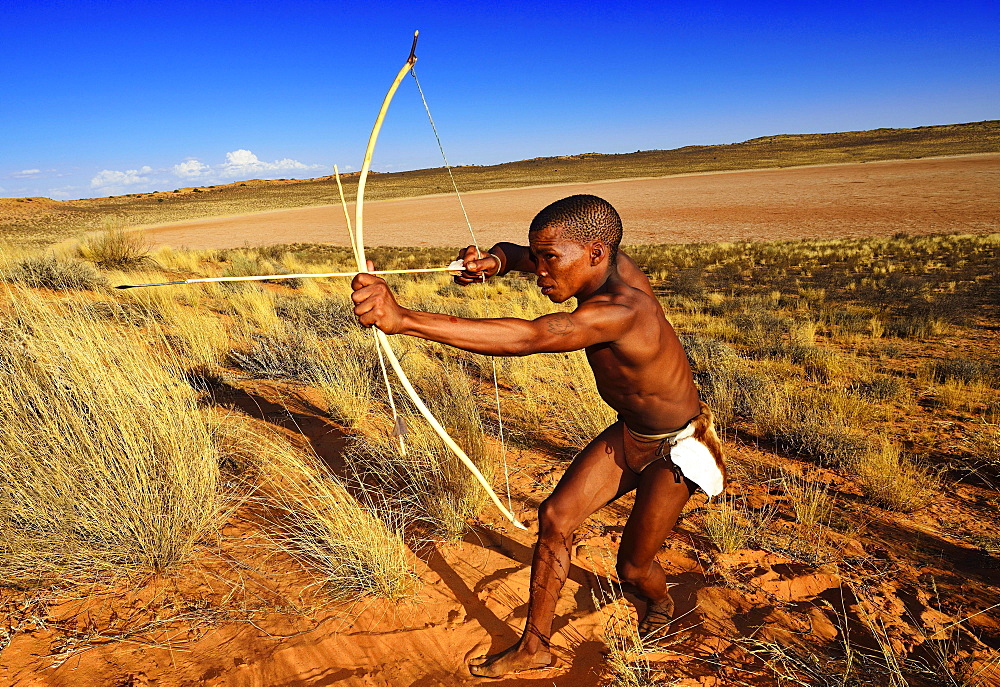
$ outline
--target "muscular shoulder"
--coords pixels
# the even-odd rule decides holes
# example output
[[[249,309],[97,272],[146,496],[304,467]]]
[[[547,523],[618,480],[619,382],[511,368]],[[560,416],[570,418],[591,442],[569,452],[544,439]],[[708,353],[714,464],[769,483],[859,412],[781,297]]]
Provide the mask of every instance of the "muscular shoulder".
[[[625,333],[635,323],[646,319],[655,312],[661,312],[657,301],[651,295],[621,280],[617,280],[603,293],[595,296],[580,305],[575,312],[595,322],[600,321],[609,325],[613,323],[621,333]]]
[[[632,258],[623,252],[619,252],[616,261],[616,269],[621,279],[628,285],[645,293],[655,299],[651,285],[646,275]]]

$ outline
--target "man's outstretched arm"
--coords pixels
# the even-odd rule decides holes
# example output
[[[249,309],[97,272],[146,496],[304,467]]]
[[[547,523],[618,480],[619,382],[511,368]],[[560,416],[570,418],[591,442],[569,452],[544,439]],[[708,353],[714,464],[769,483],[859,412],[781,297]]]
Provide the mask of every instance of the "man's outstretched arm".
[[[571,313],[554,313],[532,320],[514,318],[470,319],[405,309],[398,305],[383,279],[366,273],[357,275],[352,283],[354,311],[363,327],[376,326],[387,334],[405,334],[443,343],[472,352],[489,355],[520,356],[543,352],[562,352],[582,349],[588,346],[617,340],[630,324],[633,313],[629,308],[608,302],[588,303]]]

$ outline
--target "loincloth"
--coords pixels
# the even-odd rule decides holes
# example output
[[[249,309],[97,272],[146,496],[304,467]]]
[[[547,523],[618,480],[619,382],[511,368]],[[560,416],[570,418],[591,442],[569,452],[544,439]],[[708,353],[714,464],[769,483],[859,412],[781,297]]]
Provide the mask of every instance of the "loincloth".
[[[703,401],[700,405],[701,412],[682,427],[671,432],[657,435],[646,435],[633,431],[623,422],[623,434],[626,465],[636,473],[640,473],[649,465],[658,460],[664,460],[674,472],[678,480],[685,478],[693,482],[711,497],[721,493],[725,489],[726,471],[721,442],[715,430],[711,411]]]

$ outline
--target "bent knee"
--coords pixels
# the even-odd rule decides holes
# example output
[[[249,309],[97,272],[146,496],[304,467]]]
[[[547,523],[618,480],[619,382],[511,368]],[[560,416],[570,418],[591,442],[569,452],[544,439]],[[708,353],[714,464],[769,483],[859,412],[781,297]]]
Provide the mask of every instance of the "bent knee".
[[[539,535],[544,536],[555,536],[565,538],[570,537],[579,525],[575,517],[559,506],[558,502],[553,502],[551,498],[543,501],[539,507]]]

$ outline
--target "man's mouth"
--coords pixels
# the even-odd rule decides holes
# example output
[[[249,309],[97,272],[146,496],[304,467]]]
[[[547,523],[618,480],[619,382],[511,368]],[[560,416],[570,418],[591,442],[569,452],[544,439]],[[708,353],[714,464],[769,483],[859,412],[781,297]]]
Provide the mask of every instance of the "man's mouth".
[[[543,295],[548,295],[555,289],[554,285],[543,285],[542,283],[538,283],[538,287],[539,287]]]

